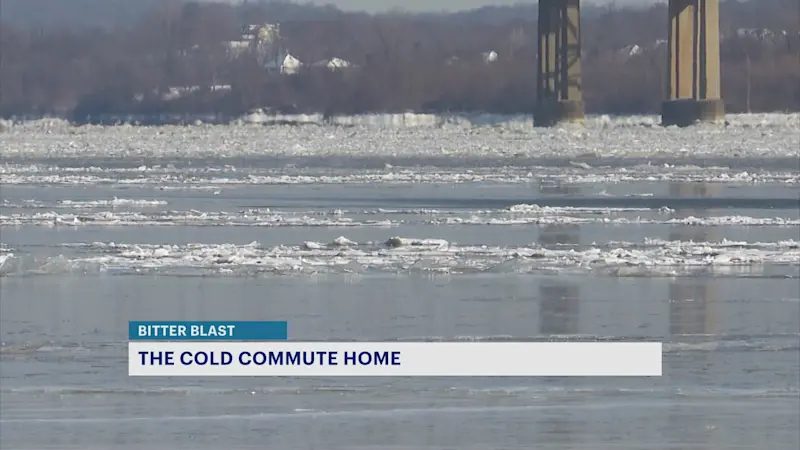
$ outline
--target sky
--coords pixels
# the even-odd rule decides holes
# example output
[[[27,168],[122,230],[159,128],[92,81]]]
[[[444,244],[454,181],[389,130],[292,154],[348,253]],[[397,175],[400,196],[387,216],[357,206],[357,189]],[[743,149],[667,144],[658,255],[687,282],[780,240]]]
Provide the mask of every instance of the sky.
[[[295,0],[302,3],[332,4],[343,10],[364,10],[370,12],[386,11],[395,8],[411,12],[426,11],[440,11],[445,10],[454,11],[472,9],[488,5],[506,5],[518,3],[534,3],[536,0]],[[585,3],[602,4],[616,3],[618,5],[643,5],[659,3],[659,0],[584,0]]]

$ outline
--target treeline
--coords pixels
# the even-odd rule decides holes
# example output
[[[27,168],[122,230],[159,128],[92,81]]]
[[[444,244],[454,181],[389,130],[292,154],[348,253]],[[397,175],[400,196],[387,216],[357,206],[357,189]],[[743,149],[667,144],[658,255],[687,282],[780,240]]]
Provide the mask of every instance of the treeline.
[[[536,5],[486,9],[483,14],[369,15],[283,2],[250,2],[240,5],[162,0],[159,5],[126,24],[28,26],[31,22],[0,22],[0,116],[57,114],[77,119],[107,114],[220,113],[235,115],[259,108],[282,112],[322,112],[330,115],[401,111],[527,113],[534,111],[536,75]],[[722,32],[727,36],[722,45],[723,96],[729,111],[800,111],[800,13],[795,0],[760,0],[747,2],[728,1],[722,4]],[[647,9],[592,9],[582,16],[584,90],[587,112],[621,114],[658,113],[665,79],[666,46],[658,43],[666,37],[666,6],[661,4]],[[221,42],[240,39],[243,24],[279,23],[290,54],[307,63],[338,57],[353,63],[357,68],[335,71],[309,67],[290,77],[267,73],[254,54],[232,58]],[[739,28],[766,28],[776,32],[774,36],[735,35]],[[172,87],[198,87],[191,93],[174,100],[165,95]],[[496,51],[498,59],[487,64],[481,53]],[[629,51],[631,45],[638,45],[641,51]],[[228,89],[211,89],[224,84]]]

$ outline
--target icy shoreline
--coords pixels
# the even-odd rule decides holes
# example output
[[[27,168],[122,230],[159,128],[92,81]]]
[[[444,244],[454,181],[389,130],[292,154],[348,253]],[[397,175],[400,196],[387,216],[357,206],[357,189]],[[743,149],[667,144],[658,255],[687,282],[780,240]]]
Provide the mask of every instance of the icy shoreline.
[[[28,128],[119,126],[161,126],[244,125],[308,125],[342,127],[438,128],[448,126],[472,127],[489,126],[533,126],[531,114],[453,113],[381,113],[335,116],[327,116],[321,113],[309,114],[271,114],[258,111],[241,116],[233,116],[222,114],[168,114],[150,115],[122,114],[97,116],[88,121],[74,122],[58,117],[37,117],[25,116],[8,119],[0,119],[0,131],[22,126]],[[789,124],[800,126],[800,113],[777,113],[728,114],[723,122],[727,126],[759,127]],[[587,115],[584,125],[590,128],[614,126],[655,126],[661,123],[660,115],[621,115],[603,114],[599,115]]]
[[[269,158],[265,167],[296,166],[314,164],[332,168],[347,160],[347,167],[363,168],[370,164],[382,167],[431,165],[436,167],[497,164],[527,167],[568,163],[581,170],[618,165],[622,159],[633,165],[653,164],[773,168],[794,170],[800,144],[800,114],[751,114],[727,116],[725,125],[703,124],[688,128],[660,127],[658,116],[613,118],[606,116],[588,117],[584,126],[568,125],[551,128],[534,128],[528,116],[475,116],[469,119],[427,115],[387,115],[340,117],[334,125],[266,126],[243,123],[238,125],[158,126],[75,126],[63,120],[51,119],[21,122],[0,131],[1,162],[22,162],[62,160],[100,161],[107,160],[146,160],[173,159],[177,161],[214,159],[225,160],[247,158],[250,165]],[[317,116],[285,116],[297,123],[316,124]]]

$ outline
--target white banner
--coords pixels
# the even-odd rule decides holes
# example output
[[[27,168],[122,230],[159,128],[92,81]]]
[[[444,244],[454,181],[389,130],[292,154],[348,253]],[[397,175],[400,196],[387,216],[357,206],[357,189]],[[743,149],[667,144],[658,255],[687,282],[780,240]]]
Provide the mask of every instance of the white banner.
[[[515,376],[662,376],[662,344],[609,342],[594,343],[490,342],[217,342],[139,342],[129,342],[129,376],[250,376],[323,377],[344,376],[351,377],[368,376],[415,377],[432,376],[440,377]]]

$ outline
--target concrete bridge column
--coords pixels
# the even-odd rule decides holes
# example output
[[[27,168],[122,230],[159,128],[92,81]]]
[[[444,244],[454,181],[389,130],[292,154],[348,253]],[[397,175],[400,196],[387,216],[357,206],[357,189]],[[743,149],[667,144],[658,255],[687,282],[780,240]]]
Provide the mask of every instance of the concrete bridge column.
[[[537,106],[533,121],[536,126],[552,126],[560,122],[582,122],[584,117],[584,106],[582,96],[580,27],[580,0],[539,0],[538,11],[538,43]]]
[[[721,98],[720,85],[719,20],[719,0],[669,0],[669,16],[667,86],[666,99],[662,107],[662,125],[687,126],[699,121],[715,121],[724,118],[724,104]]]

